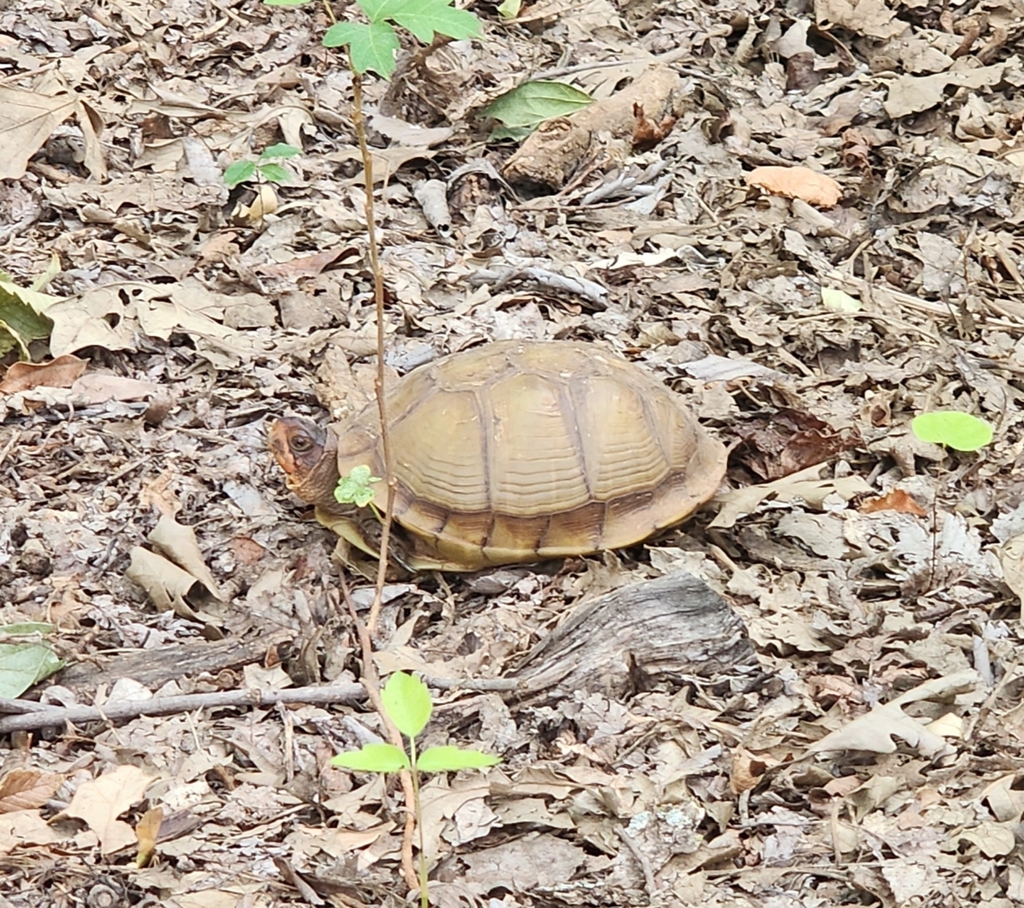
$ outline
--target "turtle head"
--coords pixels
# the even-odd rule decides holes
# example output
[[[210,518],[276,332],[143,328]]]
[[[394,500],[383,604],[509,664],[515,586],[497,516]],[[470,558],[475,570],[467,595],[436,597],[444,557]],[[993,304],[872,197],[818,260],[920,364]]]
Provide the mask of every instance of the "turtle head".
[[[269,449],[286,475],[286,482],[289,489],[305,501],[327,509],[337,508],[334,491],[339,479],[337,460],[337,442],[334,433],[320,428],[308,420],[296,417],[276,419],[270,426],[268,441]]]

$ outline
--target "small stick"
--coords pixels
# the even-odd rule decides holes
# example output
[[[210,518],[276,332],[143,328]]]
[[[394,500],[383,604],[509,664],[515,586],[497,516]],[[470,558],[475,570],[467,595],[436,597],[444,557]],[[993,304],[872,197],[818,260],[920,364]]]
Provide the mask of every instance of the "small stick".
[[[0,734],[23,730],[30,730],[96,721],[113,721],[131,719],[144,715],[161,715],[221,707],[240,706],[262,707],[288,703],[353,704],[365,701],[365,691],[360,684],[345,684],[325,687],[313,686],[280,690],[243,689],[153,698],[145,700],[116,700],[99,707],[79,706],[65,707],[47,706],[29,701],[0,699],[0,713],[16,713],[0,719]]]

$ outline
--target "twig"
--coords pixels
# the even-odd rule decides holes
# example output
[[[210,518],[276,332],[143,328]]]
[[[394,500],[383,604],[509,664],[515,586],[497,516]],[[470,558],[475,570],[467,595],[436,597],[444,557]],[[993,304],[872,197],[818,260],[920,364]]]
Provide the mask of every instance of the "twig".
[[[377,372],[375,380],[375,390],[380,420],[382,456],[387,487],[386,505],[381,538],[374,598],[367,621],[367,628],[371,634],[375,632],[381,608],[386,575],[396,480],[393,476],[389,428],[387,424],[385,376],[385,325],[383,272],[380,265],[374,207],[374,185],[371,153],[368,147],[363,106],[362,78],[349,57],[353,79],[353,121],[364,166],[365,210],[369,242],[368,249],[371,270],[373,275],[376,316]]]
[[[564,275],[538,267],[510,268],[505,271],[478,270],[468,280],[473,286],[493,282],[496,289],[500,289],[514,281],[520,281],[554,291],[560,294],[568,293],[582,297],[601,307],[606,306],[607,291],[601,284],[582,278]]]
[[[616,831],[626,847],[635,859],[639,863],[643,873],[649,898],[653,904],[656,898],[658,888],[649,859],[642,851],[638,845],[624,828],[616,826]]]
[[[365,700],[364,688],[357,683],[323,687],[313,686],[280,690],[233,690],[136,700],[112,701],[100,707],[77,706],[69,707],[44,706],[30,701],[0,699],[0,712],[21,713],[0,718],[0,734],[16,731],[62,726],[68,723],[78,724],[95,721],[113,721],[131,719],[144,715],[160,715],[189,712],[200,709],[236,706],[262,707],[288,703],[355,704]]]

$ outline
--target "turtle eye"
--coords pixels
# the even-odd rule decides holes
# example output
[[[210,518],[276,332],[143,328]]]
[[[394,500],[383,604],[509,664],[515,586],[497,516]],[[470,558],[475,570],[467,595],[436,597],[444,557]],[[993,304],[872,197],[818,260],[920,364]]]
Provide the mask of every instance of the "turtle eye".
[[[300,454],[308,453],[314,446],[313,440],[306,434],[299,433],[293,436],[290,442],[291,447],[295,453]]]

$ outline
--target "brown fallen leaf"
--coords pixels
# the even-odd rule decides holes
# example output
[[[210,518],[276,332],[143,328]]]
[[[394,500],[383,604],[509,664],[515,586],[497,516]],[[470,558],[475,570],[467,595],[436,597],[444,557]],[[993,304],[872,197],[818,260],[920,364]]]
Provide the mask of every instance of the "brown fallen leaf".
[[[0,386],[0,394],[11,394],[42,386],[64,388],[71,387],[85,372],[89,362],[68,353],[45,363],[36,363],[16,362],[9,367]]]
[[[919,505],[914,498],[904,491],[899,489],[894,489],[885,495],[866,499],[860,505],[860,510],[864,513],[871,513],[888,510],[920,516],[926,516],[928,512]]]
[[[842,189],[839,183],[825,175],[806,167],[761,166],[744,176],[748,185],[758,187],[773,194],[791,198],[798,198],[812,205],[827,208],[835,207],[842,196]]]
[[[102,854],[109,854],[136,843],[136,836],[131,825],[117,818],[140,800],[155,777],[132,765],[124,765],[96,779],[82,783],[75,792],[70,804],[65,812],[67,816],[83,820],[99,838]]]
[[[63,778],[60,774],[26,769],[13,769],[0,779],[0,814],[12,811],[36,809],[52,797],[62,783]]]

